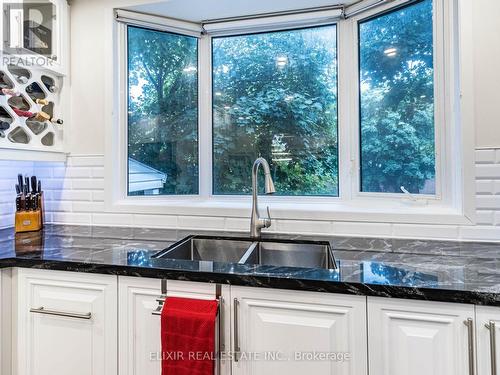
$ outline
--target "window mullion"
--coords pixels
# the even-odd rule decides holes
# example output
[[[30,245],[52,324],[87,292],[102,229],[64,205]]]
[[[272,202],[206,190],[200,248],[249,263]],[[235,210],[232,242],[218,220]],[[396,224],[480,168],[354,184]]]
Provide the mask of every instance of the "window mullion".
[[[356,82],[355,78],[356,66],[353,62],[355,44],[352,43],[353,33],[353,23],[349,20],[343,20],[338,23],[338,117],[339,177],[339,196],[341,200],[347,201],[352,199],[354,182],[357,177],[358,172],[356,168],[357,162],[357,157],[355,151],[355,136],[357,124],[356,117],[356,91],[353,82]]]
[[[199,70],[199,135],[198,139],[199,143],[199,172],[200,196],[205,197],[209,197],[212,193],[212,117],[211,94],[211,37],[205,36],[200,39],[199,46],[199,56],[198,60]]]

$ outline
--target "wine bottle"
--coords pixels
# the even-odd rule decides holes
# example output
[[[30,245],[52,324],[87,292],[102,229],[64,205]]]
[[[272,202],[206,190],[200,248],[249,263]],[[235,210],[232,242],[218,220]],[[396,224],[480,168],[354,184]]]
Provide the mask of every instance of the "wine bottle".
[[[43,105],[48,105],[49,103],[50,102],[46,99],[36,99],[36,101],[34,101],[38,104]]]
[[[10,124],[8,122],[4,121],[0,121],[0,131],[8,130],[10,128]]]
[[[21,95],[20,92],[18,92],[12,89],[8,88],[2,88],[0,92],[3,95],[15,96],[19,96]]]

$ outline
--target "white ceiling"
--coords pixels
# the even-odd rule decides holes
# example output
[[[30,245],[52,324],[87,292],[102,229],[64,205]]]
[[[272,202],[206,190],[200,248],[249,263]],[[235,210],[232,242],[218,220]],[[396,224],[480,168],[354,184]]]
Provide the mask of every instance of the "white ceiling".
[[[357,0],[167,0],[162,1],[134,6],[126,8],[127,9],[145,13],[198,22],[205,20],[233,17],[301,9],[353,3]]]

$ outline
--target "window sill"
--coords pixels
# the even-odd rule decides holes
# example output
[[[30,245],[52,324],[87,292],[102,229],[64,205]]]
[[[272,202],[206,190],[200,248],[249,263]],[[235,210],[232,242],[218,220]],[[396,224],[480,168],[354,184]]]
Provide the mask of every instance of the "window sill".
[[[323,199],[318,198],[300,202],[295,201],[289,197],[270,197],[260,196],[259,201],[260,211],[264,214],[266,206],[269,206],[272,218],[277,219],[323,221],[427,224],[458,225],[472,225],[473,221],[462,212],[457,209],[436,204],[422,205],[401,199],[397,200],[382,200],[378,201],[361,199],[348,202],[327,198]],[[246,218],[250,217],[251,205],[251,197],[220,197],[204,198],[188,196],[182,198],[176,197],[134,197],[115,201],[106,207],[109,212],[143,214],[183,216]]]

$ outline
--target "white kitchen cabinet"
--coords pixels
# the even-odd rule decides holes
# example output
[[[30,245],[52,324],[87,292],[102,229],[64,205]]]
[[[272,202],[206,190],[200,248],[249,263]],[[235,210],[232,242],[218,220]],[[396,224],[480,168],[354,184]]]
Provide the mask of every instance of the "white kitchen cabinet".
[[[480,306],[476,306],[476,321],[477,343],[477,363],[478,375],[494,375],[498,374],[498,367],[500,364],[500,357],[499,352],[500,348],[497,344],[500,333],[500,307]]]
[[[158,306],[157,298],[161,295],[161,280],[131,277],[119,277],[119,351],[120,375],[161,375],[161,365],[159,360],[161,356],[161,325],[160,316],[151,314]],[[214,284],[167,280],[167,295],[172,296],[197,299],[214,299],[216,293]],[[229,348],[230,328],[229,324],[223,324],[222,329],[226,332],[221,336]],[[221,362],[221,374],[230,375],[230,362]],[[229,320],[230,314],[229,307],[225,302],[222,306],[222,318]],[[223,301],[229,301],[229,286],[222,286]]]
[[[12,314],[11,310],[12,304],[11,297],[12,299],[11,280],[11,269],[0,270],[0,375],[8,375],[12,374],[11,364],[12,366],[12,351],[11,349],[12,345]]]
[[[87,375],[91,374],[110,375],[117,375],[117,280],[116,276],[43,270],[15,269],[13,276],[13,289],[14,293],[13,314],[15,344],[13,353],[14,375]]]
[[[368,297],[368,319],[369,371],[370,375],[468,375],[471,371],[469,367],[471,344],[468,327],[463,323],[469,319],[474,319],[474,305],[379,298]]]
[[[241,352],[239,360],[233,362],[233,375],[275,375],[279,374],[296,375],[312,374],[317,375],[367,375],[367,367],[366,297],[322,293],[274,290],[258,288],[232,287],[231,293],[233,307],[232,316],[233,349]],[[340,360],[343,355],[345,360]]]

